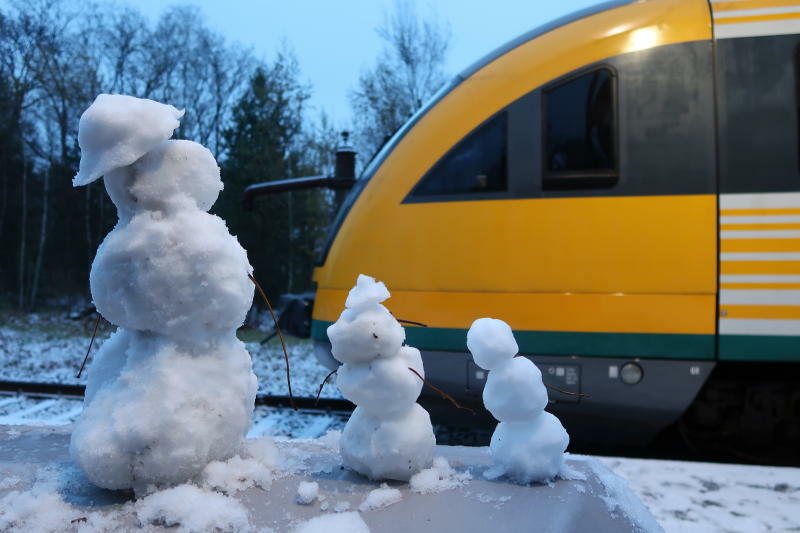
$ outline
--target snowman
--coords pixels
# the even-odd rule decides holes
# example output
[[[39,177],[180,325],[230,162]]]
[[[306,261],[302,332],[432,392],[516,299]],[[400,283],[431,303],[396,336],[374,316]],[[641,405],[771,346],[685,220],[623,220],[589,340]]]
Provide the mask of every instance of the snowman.
[[[252,271],[245,252],[220,218],[208,213],[223,186],[215,159],[205,147],[190,141],[169,139],[184,113],[169,105],[128,96],[100,94],[82,116],[79,123],[80,169],[72,184],[85,185],[103,176],[106,189],[118,212],[118,222],[99,247],[90,272],[91,293],[98,312],[118,328],[98,352],[90,368],[83,411],[72,432],[70,451],[73,459],[95,485],[110,489],[145,489],[182,483],[199,473],[209,462],[233,457],[249,427],[257,386],[248,352],[235,334],[252,302],[254,288],[247,275]]]
[[[424,369],[419,349],[404,345],[405,330],[381,302],[389,298],[390,294],[385,285],[368,276],[359,275],[356,286],[350,290],[341,317],[326,330],[331,343],[333,357],[342,363],[337,373],[337,386],[343,395],[357,406],[344,428],[341,438],[341,452],[345,465],[371,479],[390,479],[407,481],[416,473],[431,466],[435,442],[429,415],[416,401],[421,391]]]
[[[558,418],[543,410],[549,401],[539,368],[526,357],[517,357],[518,347],[510,327],[500,319],[481,318],[474,321],[467,334],[467,346],[478,366],[489,372],[483,392],[483,400],[486,407],[499,422],[491,438],[490,447],[492,458],[497,468],[494,473],[507,476],[518,483],[542,482],[550,480],[557,476],[562,469],[565,450],[570,439]]]

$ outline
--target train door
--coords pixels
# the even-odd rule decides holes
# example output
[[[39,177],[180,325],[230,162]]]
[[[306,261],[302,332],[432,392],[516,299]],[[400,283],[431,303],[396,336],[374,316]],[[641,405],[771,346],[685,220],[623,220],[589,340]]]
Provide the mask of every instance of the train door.
[[[718,148],[720,187],[720,248],[719,359],[734,361],[800,361],[800,163],[798,157],[798,94],[800,51],[800,21],[797,7],[770,0],[712,2],[715,35]]]

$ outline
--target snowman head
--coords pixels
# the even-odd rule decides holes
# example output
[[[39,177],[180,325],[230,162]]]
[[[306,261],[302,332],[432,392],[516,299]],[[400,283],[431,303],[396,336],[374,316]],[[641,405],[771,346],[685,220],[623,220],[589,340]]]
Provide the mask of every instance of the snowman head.
[[[328,327],[327,333],[331,343],[333,357],[345,364],[365,363],[378,358],[395,356],[399,351],[405,339],[405,332],[402,326],[381,303],[391,295],[382,282],[378,282],[372,277],[360,275],[355,286],[349,293],[345,304],[346,308],[342,313],[338,321]]]
[[[474,321],[467,334],[467,346],[478,366],[486,370],[491,370],[500,366],[504,363],[513,359],[518,352],[518,346],[510,326],[502,320],[490,318],[481,318]]]
[[[105,183],[108,194],[120,212],[120,218],[141,211],[158,211],[167,213],[175,210],[192,209],[209,210],[217,198],[223,186],[218,165],[210,151],[198,143],[184,140],[165,140],[159,144],[130,166],[115,170],[106,176]]]

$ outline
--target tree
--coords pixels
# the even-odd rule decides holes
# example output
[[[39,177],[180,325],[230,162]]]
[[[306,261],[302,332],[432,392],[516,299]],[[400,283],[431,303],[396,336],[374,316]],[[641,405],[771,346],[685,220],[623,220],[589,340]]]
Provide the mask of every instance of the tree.
[[[396,0],[393,11],[385,15],[384,21],[376,31],[384,42],[384,46],[373,68],[363,71],[356,87],[350,97],[354,117],[354,126],[358,151],[369,159],[396,130],[437,91],[446,80],[443,67],[450,38],[449,28],[434,17],[420,21],[413,0]]]
[[[88,270],[100,241],[116,222],[115,210],[106,196],[102,179],[78,190],[70,186],[80,158],[77,136],[79,117],[99,93],[110,92],[150,98],[188,109],[176,136],[195,140],[209,147],[219,159],[224,149],[223,131],[230,124],[232,107],[246,87],[256,65],[249,50],[230,44],[207,27],[197,7],[171,7],[153,25],[134,8],[66,0],[8,0],[0,5],[0,246],[10,253],[0,254],[0,289],[8,301],[28,309],[44,298],[56,294],[88,294]]]
[[[293,55],[285,49],[271,65],[260,65],[250,80],[249,87],[232,110],[232,125],[224,131],[226,158],[222,166],[225,188],[213,210],[227,221],[231,231],[247,250],[257,278],[271,297],[308,288],[317,242],[330,217],[330,198],[322,191],[303,191],[267,197],[259,200],[252,212],[243,212],[240,195],[246,186],[255,183],[312,174],[320,170],[308,164],[305,154],[309,141],[303,130],[303,112],[309,89],[299,81],[299,67]]]

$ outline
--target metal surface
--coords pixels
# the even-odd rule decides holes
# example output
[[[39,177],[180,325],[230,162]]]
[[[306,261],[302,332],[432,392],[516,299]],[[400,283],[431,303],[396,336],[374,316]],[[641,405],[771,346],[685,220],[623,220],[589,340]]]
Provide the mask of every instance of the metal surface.
[[[692,403],[714,368],[715,363],[711,361],[634,359],[643,371],[642,380],[634,385],[625,384],[621,378],[621,367],[632,360],[628,358],[541,356],[528,356],[541,370],[545,384],[567,392],[588,394],[590,398],[579,398],[553,390],[549,391],[550,405],[547,409],[560,418],[571,436],[584,441],[624,445],[645,444],[661,431],[680,418]],[[421,350],[427,380],[457,398],[479,402],[488,373],[475,365],[469,353]],[[337,363],[330,355],[330,343],[315,341],[315,353],[319,361],[332,370]],[[434,392],[425,388],[422,395],[435,396]]]
[[[405,483],[389,483],[401,492],[403,500],[386,508],[360,511],[361,516],[372,532],[389,533],[414,531],[439,533],[452,531],[484,533],[488,531],[519,532],[624,532],[659,529],[646,509],[621,481],[593,458],[568,458],[568,464],[582,480],[558,480],[548,485],[521,486],[501,479],[490,481],[483,478],[483,473],[491,462],[486,448],[440,447],[436,450],[458,471],[469,471],[472,478],[460,487],[431,494],[414,493]],[[233,496],[248,509],[250,524],[254,529],[265,527],[288,532],[301,521],[325,514],[318,502],[299,506],[295,500],[299,481],[316,481],[332,512],[335,506],[356,510],[370,491],[378,488],[380,483],[367,480],[340,467],[341,459],[336,451],[313,442],[289,441],[279,443],[280,453],[302,465],[293,473],[277,477],[268,491],[252,487]],[[56,474],[56,486],[61,498],[75,507],[77,511],[112,514],[129,530],[170,531],[174,529],[139,523],[132,505],[132,493],[102,490],[92,486],[71,462],[68,453],[69,431],[59,428],[0,427],[0,479],[13,475],[22,481],[13,490],[27,490],[33,483],[36,473],[47,469]],[[0,489],[1,497],[12,489]]]

